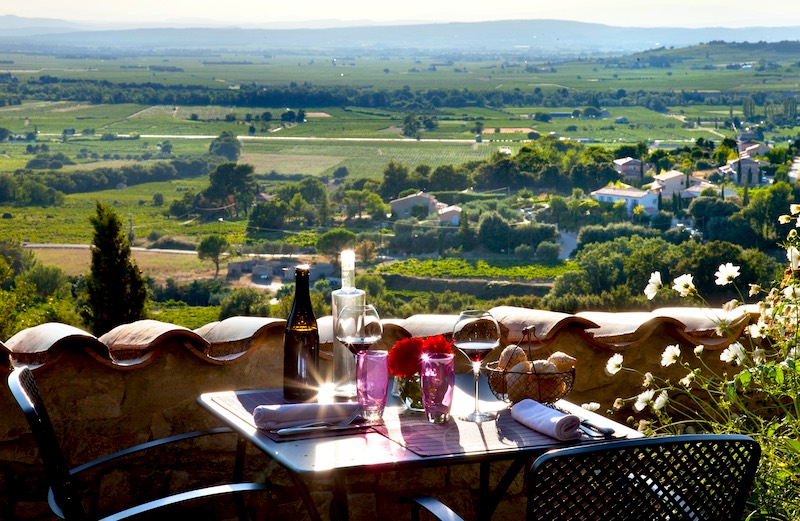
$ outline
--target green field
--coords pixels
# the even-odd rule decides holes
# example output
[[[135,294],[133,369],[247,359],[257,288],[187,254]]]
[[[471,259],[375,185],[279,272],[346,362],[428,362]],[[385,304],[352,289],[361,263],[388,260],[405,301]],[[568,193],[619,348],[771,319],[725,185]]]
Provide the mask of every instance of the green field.
[[[268,85],[286,85],[292,82],[308,82],[315,85],[380,86],[391,90],[408,86],[413,89],[463,88],[484,90],[543,89],[628,90],[775,91],[795,92],[800,89],[800,68],[796,57],[783,54],[760,55],[721,46],[700,45],[686,49],[663,49],[626,57],[603,57],[569,61],[550,60],[540,63],[529,62],[529,56],[508,54],[502,57],[495,54],[462,56],[380,56],[361,54],[347,57],[318,54],[301,55],[276,51],[270,55],[221,53],[207,56],[144,56],[99,60],[77,59],[27,54],[0,54],[0,60],[12,61],[4,68],[23,81],[47,74],[70,79],[108,80],[114,82],[155,82],[167,85],[195,85],[216,88],[233,88],[253,82]],[[764,71],[757,68],[725,68],[730,64],[753,63],[760,59],[775,63],[777,68]],[[669,68],[639,67],[651,56],[672,59]],[[183,72],[161,72],[150,70],[151,66],[169,66],[181,68]]]
[[[225,233],[230,239],[242,242],[246,220],[202,223],[198,220],[177,220],[163,215],[170,202],[181,197],[185,188],[203,189],[209,184],[207,178],[138,185],[121,190],[111,190],[82,194],[67,195],[63,206],[52,208],[0,206],[0,214],[9,214],[11,218],[0,219],[0,236],[35,243],[91,243],[91,226],[88,218],[94,214],[96,200],[111,205],[129,227],[131,218],[137,245],[153,232],[168,235],[195,237],[218,231]],[[162,193],[167,201],[163,207],[152,206],[153,193]]]

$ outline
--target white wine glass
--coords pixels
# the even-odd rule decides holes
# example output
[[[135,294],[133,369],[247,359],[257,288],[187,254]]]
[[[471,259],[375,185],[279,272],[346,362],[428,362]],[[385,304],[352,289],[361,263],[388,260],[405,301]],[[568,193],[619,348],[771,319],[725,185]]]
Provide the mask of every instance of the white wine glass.
[[[474,390],[475,404],[473,412],[465,416],[459,417],[463,420],[480,423],[480,422],[493,420],[497,415],[492,412],[480,412],[479,407],[479,378],[481,363],[488,354],[499,345],[500,337],[500,330],[497,322],[490,312],[483,310],[469,310],[461,312],[453,329],[453,344],[471,361],[474,377]]]
[[[338,316],[335,334],[337,340],[347,347],[354,356],[367,351],[382,338],[382,327],[378,313],[373,305],[363,304],[349,306],[345,306],[340,312]]]

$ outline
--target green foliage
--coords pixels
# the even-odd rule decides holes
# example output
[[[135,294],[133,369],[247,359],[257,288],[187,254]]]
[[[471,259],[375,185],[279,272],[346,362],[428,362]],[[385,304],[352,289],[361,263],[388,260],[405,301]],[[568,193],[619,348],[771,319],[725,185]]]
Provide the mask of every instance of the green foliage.
[[[489,251],[496,253],[506,252],[510,245],[510,227],[507,221],[496,212],[489,212],[482,215],[480,221],[478,229],[478,242]]]
[[[355,246],[357,239],[356,234],[346,229],[335,229],[324,233],[317,239],[317,251],[325,255],[332,256],[337,256],[342,250],[351,249]]]
[[[223,254],[226,253],[230,245],[225,237],[215,234],[206,237],[199,243],[197,250],[198,258],[201,260],[211,260],[215,266],[215,278],[218,276],[219,272],[220,261]]]
[[[249,234],[257,234],[263,231],[273,231],[282,229],[288,212],[288,205],[281,201],[268,201],[263,203],[259,203],[254,207],[249,216],[248,231]]]
[[[552,279],[576,268],[572,262],[562,262],[533,264],[529,261],[511,260],[482,260],[470,261],[462,259],[448,258],[439,260],[427,259],[410,259],[378,267],[377,273],[393,273],[421,277],[454,278],[482,278],[505,279],[542,280]]]
[[[661,236],[658,230],[653,229],[628,223],[619,223],[605,226],[595,225],[591,225],[582,227],[578,235],[578,249],[583,248],[592,243],[597,243],[608,242],[620,237],[629,237],[638,236],[646,238],[652,238]]]
[[[535,257],[538,261],[553,263],[557,261],[562,248],[558,243],[543,241],[535,248]]]
[[[45,300],[51,297],[62,298],[70,295],[71,286],[67,277],[63,270],[57,266],[47,266],[37,263],[18,277],[16,281],[30,283],[35,289],[37,297],[41,300]]]
[[[675,383],[658,374],[644,374],[644,390],[639,396],[618,398],[614,408],[623,408],[630,404],[644,417],[639,426],[649,434],[699,432],[748,434],[761,445],[762,454],[747,510],[742,516],[748,519],[797,519],[800,514],[800,444],[800,410],[797,405],[800,398],[800,335],[797,299],[798,280],[791,268],[785,277],[774,282],[771,290],[763,290],[763,299],[758,303],[759,317],[741,336],[733,332],[726,319],[720,318],[717,328],[730,340],[725,351],[707,350],[701,345],[694,348],[695,361],[691,364],[678,344],[666,346],[660,364],[665,367],[676,365],[686,369],[685,376]],[[725,263],[714,275],[719,286],[732,286],[735,293],[741,294],[738,281],[740,277],[738,265]],[[681,294],[705,307],[709,305],[693,279],[681,286]],[[789,268],[796,266],[800,239],[793,228],[785,245],[790,262]],[[619,358],[608,364],[626,372],[639,372],[624,365],[622,355],[614,355]],[[712,369],[711,356],[731,366],[722,371]],[[651,279],[648,285],[657,292],[660,286]],[[705,281],[699,276],[696,280],[702,286]]]
[[[158,306],[151,310],[155,318],[160,321],[173,324],[191,329],[195,329],[218,320],[220,314],[220,310],[219,306],[199,306],[173,305],[171,306]]]
[[[89,218],[94,229],[91,270],[85,279],[86,286],[85,305],[81,311],[82,317],[96,336],[102,335],[120,324],[131,322],[144,318],[147,298],[147,290],[140,270],[130,255],[130,247],[122,228],[122,223],[117,215],[109,206],[96,202],[96,214]]]
[[[210,175],[210,185],[203,193],[217,209],[221,209],[224,216],[232,215],[238,218],[240,209],[246,214],[255,198],[257,187],[253,177],[254,169],[252,165],[229,162],[218,165]],[[233,209],[228,202],[232,197],[233,203]]]
[[[236,288],[223,298],[220,304],[219,315],[219,320],[234,316],[260,316],[267,317],[271,316],[270,296],[261,290],[254,288]]]
[[[229,131],[223,131],[218,137],[213,140],[209,146],[209,154],[212,156],[219,156],[231,162],[236,162],[239,158],[241,154],[241,144],[237,138]]]

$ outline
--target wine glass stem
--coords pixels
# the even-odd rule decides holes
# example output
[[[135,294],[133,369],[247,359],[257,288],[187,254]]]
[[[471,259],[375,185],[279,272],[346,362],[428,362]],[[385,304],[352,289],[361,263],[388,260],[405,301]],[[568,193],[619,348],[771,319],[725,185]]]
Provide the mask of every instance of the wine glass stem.
[[[475,408],[474,412],[477,414],[479,411],[479,383],[480,363],[472,362],[472,366],[474,375],[474,390],[475,404]]]

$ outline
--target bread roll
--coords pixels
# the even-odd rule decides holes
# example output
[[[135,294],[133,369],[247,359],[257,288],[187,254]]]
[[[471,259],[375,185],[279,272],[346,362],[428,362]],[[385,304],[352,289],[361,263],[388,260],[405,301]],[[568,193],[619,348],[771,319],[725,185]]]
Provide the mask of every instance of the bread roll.
[[[528,360],[525,351],[517,345],[512,344],[507,346],[501,353],[498,362],[498,369],[504,370],[509,369],[521,362]]]
[[[558,351],[549,356],[547,360],[553,364],[561,372],[567,371],[573,368],[577,359],[565,353]]]
[[[515,403],[523,399],[528,397],[528,383],[529,376],[528,374],[531,370],[531,362],[527,361],[523,361],[518,363],[511,368],[506,376],[507,381],[508,397],[511,402]]]

